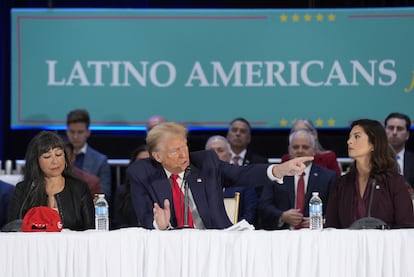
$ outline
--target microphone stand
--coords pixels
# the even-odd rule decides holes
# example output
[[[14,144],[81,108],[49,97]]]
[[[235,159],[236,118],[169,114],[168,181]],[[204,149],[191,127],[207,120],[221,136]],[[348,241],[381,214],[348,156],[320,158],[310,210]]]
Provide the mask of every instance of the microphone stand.
[[[184,181],[184,223],[183,228],[189,228],[188,221],[188,212],[189,202],[188,187],[188,183],[185,179]]]
[[[183,228],[190,228],[190,226],[188,224],[188,218],[189,200],[189,187],[188,183],[187,178],[191,171],[191,169],[189,165],[185,170],[183,179],[184,191],[184,221]]]

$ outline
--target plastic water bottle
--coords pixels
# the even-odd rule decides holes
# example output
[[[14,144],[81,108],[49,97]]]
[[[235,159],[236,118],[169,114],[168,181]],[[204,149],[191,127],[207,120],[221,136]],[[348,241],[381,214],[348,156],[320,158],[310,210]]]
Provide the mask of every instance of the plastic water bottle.
[[[312,230],[322,230],[323,228],[323,204],[318,192],[312,192],[312,196],[309,203],[310,228]]]
[[[104,231],[108,231],[109,229],[109,206],[104,196],[104,194],[98,194],[98,198],[95,203],[95,229],[97,230]]]

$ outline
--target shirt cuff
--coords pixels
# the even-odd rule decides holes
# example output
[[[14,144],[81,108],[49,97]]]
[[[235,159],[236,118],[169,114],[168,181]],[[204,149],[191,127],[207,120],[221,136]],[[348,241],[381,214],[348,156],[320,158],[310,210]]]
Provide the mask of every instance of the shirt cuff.
[[[277,165],[274,164],[272,165],[270,165],[267,169],[267,174],[268,178],[272,181],[276,181],[277,183],[281,184],[285,183],[283,181],[283,176],[282,178],[278,178],[274,176],[272,170],[273,172],[273,168]]]
[[[282,221],[282,216],[280,216],[278,222],[278,227],[280,228],[285,224],[283,220]]]
[[[155,219],[153,221],[153,227],[157,230],[161,230],[157,225]],[[165,230],[171,230],[175,228],[171,225],[171,224],[170,222],[169,224]]]

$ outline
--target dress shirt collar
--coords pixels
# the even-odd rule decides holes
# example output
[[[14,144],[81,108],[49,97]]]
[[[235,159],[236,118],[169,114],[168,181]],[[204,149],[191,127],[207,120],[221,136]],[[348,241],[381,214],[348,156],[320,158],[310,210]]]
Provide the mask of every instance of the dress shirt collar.
[[[79,151],[75,153],[76,155],[81,153],[86,154],[87,149],[88,145],[86,142],[85,144]]]
[[[396,154],[397,163],[399,167],[400,171],[401,174],[404,175],[404,160],[405,148],[403,148],[400,152]]]
[[[239,156],[241,161],[241,165],[243,165],[243,162],[245,158],[247,151],[247,149],[244,149],[242,152],[237,155],[238,154],[236,154],[231,150],[230,149],[231,155],[231,161],[233,161],[233,159],[235,156]]]
[[[183,179],[184,175],[184,171],[178,174],[179,178],[177,181],[177,182],[181,182]],[[172,173],[168,171],[168,170],[164,168],[164,170],[169,180],[170,178],[172,174]]]

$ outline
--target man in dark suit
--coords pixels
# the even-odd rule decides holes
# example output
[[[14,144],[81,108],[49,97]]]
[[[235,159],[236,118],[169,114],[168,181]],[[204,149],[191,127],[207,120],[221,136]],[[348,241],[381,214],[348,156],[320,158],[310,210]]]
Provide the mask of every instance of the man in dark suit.
[[[231,149],[231,156],[230,163],[232,164],[236,163],[241,166],[242,165],[246,165],[254,163],[268,163],[266,158],[256,154],[247,148],[251,141],[251,128],[250,124],[246,119],[242,118],[236,118],[230,122],[230,125],[227,134],[227,139],[230,145]]]
[[[195,228],[222,229],[228,227],[231,223],[226,214],[223,201],[223,184],[240,185],[259,184],[271,180],[282,182],[281,178],[286,175],[301,174],[305,166],[304,162],[312,160],[312,157],[305,157],[294,159],[282,164],[274,165],[268,165],[264,164],[241,167],[234,166],[220,160],[214,151],[201,151],[189,153],[187,142],[187,129],[178,123],[170,122],[165,122],[154,127],[147,135],[146,141],[151,158],[138,160],[127,169],[127,175],[131,183],[131,189],[132,201],[136,215],[143,227],[149,229],[156,228],[162,230],[183,226],[183,217],[187,212],[183,210],[184,197],[183,192],[183,180],[185,176],[189,186],[188,200],[189,198],[188,225]],[[191,173],[184,175],[191,163]]]
[[[75,166],[98,177],[100,181],[102,190],[105,194],[106,199],[110,201],[112,193],[111,171],[107,156],[99,152],[86,143],[91,133],[89,128],[90,122],[90,117],[88,111],[83,109],[77,109],[68,113],[67,118],[67,127],[66,134],[71,144],[73,145],[76,156],[75,161]]]
[[[324,212],[326,209],[330,187],[337,175],[334,171],[325,168],[308,161],[308,165],[305,169],[302,184],[300,184],[300,176],[289,176],[284,178],[284,183],[280,185],[265,185],[259,204],[258,211],[264,229],[268,229],[272,230],[276,229],[295,228],[309,228],[309,201],[312,196],[312,192],[319,192],[319,197],[322,199]],[[316,152],[316,145],[314,137],[308,130],[300,130],[292,133],[289,137],[289,156],[294,157],[313,156]]]
[[[405,145],[409,138],[410,134],[411,120],[407,115],[400,113],[394,113],[389,114],[385,120],[385,128],[389,144],[391,145],[396,155],[397,161],[400,168],[400,172],[404,177],[407,182],[414,188],[414,152],[407,151],[405,148]]]

